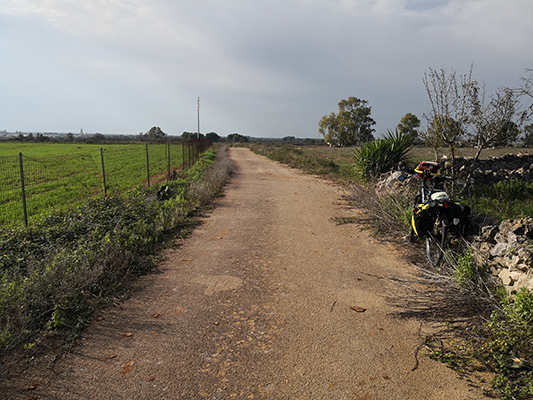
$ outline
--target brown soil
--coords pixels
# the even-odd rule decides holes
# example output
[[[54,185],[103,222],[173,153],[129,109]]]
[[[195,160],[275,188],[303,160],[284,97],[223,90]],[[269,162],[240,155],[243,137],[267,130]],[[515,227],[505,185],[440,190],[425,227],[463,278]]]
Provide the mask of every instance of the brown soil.
[[[242,148],[231,148],[230,154],[236,165],[236,171],[222,199],[193,235],[165,254],[166,258],[158,270],[140,279],[139,288],[130,299],[118,306],[103,310],[71,352],[54,360],[44,358],[36,359],[24,368],[12,368],[9,376],[0,383],[0,397],[11,399],[214,399],[388,399],[484,399],[480,389],[471,387],[443,364],[429,359],[420,349],[423,335],[437,328],[434,323],[405,316],[410,312],[395,299],[405,298],[424,285],[417,279],[414,267],[407,265],[391,246],[377,243],[355,224],[337,225],[333,220],[354,215],[355,211],[341,203],[342,190],[334,185],[288,169]]]

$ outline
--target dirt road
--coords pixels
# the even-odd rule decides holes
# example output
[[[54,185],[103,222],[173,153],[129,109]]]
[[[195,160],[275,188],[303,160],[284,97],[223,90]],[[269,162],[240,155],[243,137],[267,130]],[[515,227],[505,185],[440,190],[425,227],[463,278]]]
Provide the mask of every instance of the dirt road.
[[[414,270],[400,259],[392,248],[374,241],[355,224],[337,225],[333,218],[350,216],[353,212],[339,203],[342,192],[335,186],[288,169],[242,148],[232,148],[229,153],[236,164],[236,172],[222,199],[193,235],[168,252],[160,270],[140,279],[140,290],[120,306],[103,311],[71,354],[63,356],[54,362],[33,364],[18,377],[18,387],[11,381],[3,382],[1,391],[11,399],[114,399],[296,399],[314,400],[335,399],[447,399],[480,399],[482,395],[444,366],[417,352],[426,326],[422,321],[398,318],[402,310],[391,305],[390,299],[403,296],[410,286],[404,282],[415,280]]]

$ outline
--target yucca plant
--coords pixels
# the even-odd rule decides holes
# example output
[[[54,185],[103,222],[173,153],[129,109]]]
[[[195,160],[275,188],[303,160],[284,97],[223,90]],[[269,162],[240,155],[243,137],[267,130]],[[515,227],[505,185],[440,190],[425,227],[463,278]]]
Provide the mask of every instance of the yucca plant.
[[[366,143],[359,148],[355,150],[354,155],[355,160],[354,165],[354,170],[357,176],[366,183],[370,178],[389,171],[393,169],[401,162],[407,160],[409,151],[413,145],[416,135],[412,133],[403,133],[397,130],[394,131],[388,130],[383,139],[379,139],[372,142]]]

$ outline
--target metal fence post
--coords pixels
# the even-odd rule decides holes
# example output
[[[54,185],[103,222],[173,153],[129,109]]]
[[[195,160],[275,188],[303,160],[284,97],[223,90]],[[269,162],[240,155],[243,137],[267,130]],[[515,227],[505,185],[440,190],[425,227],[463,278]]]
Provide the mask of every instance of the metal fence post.
[[[103,148],[100,149],[101,156],[102,174],[103,178],[104,192],[105,198],[107,198],[107,193],[106,178],[105,169],[103,152]]]
[[[23,206],[24,222],[26,227],[28,227],[28,222],[27,207],[26,200],[25,187],[24,180],[23,161],[23,157],[21,151],[19,154],[19,160],[20,176],[21,180],[22,200]]]
[[[182,141],[182,168],[185,172],[185,141]]]
[[[149,161],[149,157],[148,144],[146,144],[146,156],[147,174],[147,182],[149,188],[150,186],[150,176]]]
[[[168,181],[172,180],[171,179],[171,167],[170,150],[170,142],[167,142],[167,151],[168,169]]]

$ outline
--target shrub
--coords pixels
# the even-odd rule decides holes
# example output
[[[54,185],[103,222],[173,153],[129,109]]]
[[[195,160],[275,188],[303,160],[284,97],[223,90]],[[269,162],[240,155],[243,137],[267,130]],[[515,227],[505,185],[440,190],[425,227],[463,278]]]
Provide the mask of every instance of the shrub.
[[[400,163],[407,160],[407,156],[410,149],[413,146],[416,135],[411,133],[402,133],[397,130],[393,132],[389,130],[383,139],[379,139],[365,144],[355,151],[354,158],[354,169],[356,174],[361,180],[366,181],[382,173],[387,172],[393,169]]]

